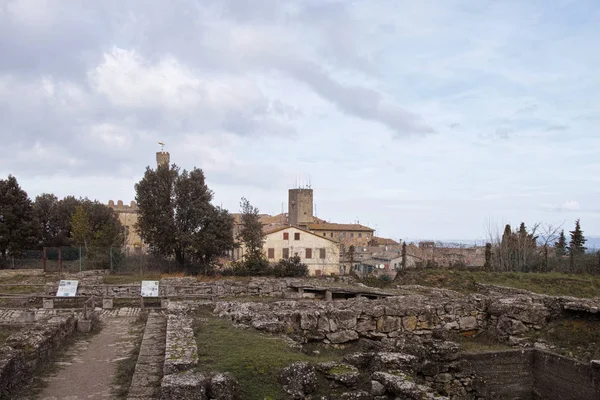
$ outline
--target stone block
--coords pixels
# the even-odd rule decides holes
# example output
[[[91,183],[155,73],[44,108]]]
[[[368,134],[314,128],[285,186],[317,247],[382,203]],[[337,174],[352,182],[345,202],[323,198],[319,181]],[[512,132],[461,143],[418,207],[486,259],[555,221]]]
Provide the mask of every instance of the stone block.
[[[24,323],[36,322],[35,321],[35,312],[33,311],[22,311],[19,318],[19,322]]]
[[[161,391],[160,400],[206,400],[207,398],[206,391],[207,381],[203,374],[187,372],[186,373],[182,373],[166,375],[163,378],[161,384]]]
[[[88,320],[78,319],[77,322],[77,330],[80,332],[84,333],[88,333],[91,331],[92,325],[92,320]]]
[[[43,299],[43,303],[42,305],[44,309],[53,309],[54,307],[54,299],[50,299],[52,298],[48,299]]]
[[[105,309],[112,309],[113,307],[113,298],[103,298],[102,304],[102,308]]]

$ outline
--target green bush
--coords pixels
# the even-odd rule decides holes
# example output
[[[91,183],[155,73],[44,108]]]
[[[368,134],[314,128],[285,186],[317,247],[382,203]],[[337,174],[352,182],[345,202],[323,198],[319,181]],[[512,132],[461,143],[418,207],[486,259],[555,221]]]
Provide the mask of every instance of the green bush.
[[[296,256],[286,259],[281,259],[278,263],[274,265],[272,270],[274,276],[283,277],[300,277],[308,275],[308,269],[307,265],[301,262],[300,257]]]

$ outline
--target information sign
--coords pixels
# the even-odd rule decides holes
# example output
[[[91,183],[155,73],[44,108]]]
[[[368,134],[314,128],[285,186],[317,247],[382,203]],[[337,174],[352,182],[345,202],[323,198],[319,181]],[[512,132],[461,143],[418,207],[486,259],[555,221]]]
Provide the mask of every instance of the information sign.
[[[158,297],[159,293],[159,281],[142,281],[141,284],[141,296],[144,297]]]
[[[78,285],[78,281],[76,280],[60,280],[58,289],[56,295],[58,297],[72,297],[76,296]]]

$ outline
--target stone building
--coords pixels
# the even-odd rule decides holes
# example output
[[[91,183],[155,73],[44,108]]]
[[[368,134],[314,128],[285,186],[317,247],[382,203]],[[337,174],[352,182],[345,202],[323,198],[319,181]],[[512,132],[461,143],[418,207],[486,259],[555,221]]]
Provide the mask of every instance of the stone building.
[[[137,230],[137,224],[139,211],[135,201],[131,201],[129,205],[124,205],[123,201],[119,200],[117,201],[116,206],[113,200],[109,200],[107,206],[114,210],[117,214],[120,221],[124,228],[125,242],[125,249],[128,254],[145,254],[148,250],[148,246],[142,240]],[[163,165],[169,165],[170,161],[170,154],[167,152],[161,151],[156,153],[156,157],[157,167]]]
[[[124,227],[125,245],[126,254],[143,254],[147,252],[147,245],[142,240],[136,228],[136,226],[138,219],[138,210],[136,202],[132,200],[129,205],[124,205],[122,201],[118,200],[116,204],[113,200],[110,200],[107,205],[117,213],[119,220]]]
[[[263,251],[269,262],[275,263],[282,259],[298,256],[303,264],[307,264],[310,276],[335,275],[340,274],[340,252],[338,243],[330,239],[315,234],[309,231],[293,226],[288,225],[265,228],[265,241],[263,247]],[[243,245],[235,251],[234,259],[237,260],[242,258],[244,254],[244,248]]]

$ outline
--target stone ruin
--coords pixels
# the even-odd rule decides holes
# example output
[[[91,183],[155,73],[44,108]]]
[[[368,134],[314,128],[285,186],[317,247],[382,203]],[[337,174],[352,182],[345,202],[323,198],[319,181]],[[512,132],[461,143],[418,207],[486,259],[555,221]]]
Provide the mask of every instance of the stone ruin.
[[[552,353],[522,340],[522,334],[546,328],[550,322],[572,312],[600,318],[600,299],[578,299],[573,297],[540,295],[525,291],[481,284],[478,294],[464,295],[449,290],[407,286],[384,292],[366,287],[327,280],[313,280],[257,278],[248,281],[228,280],[201,283],[187,277],[161,280],[162,309],[150,311],[128,397],[134,399],[237,399],[237,384],[230,373],[205,374],[198,372],[199,357],[193,329],[194,309],[200,305],[212,307],[215,314],[237,325],[291,338],[298,347],[311,343],[336,347],[353,346],[354,351],[346,355],[342,362],[314,363],[301,362],[291,364],[281,372],[280,383],[288,398],[293,399],[479,399],[508,398],[531,399],[600,399],[600,361],[584,363]],[[22,330],[8,339],[0,351],[0,398],[8,398],[17,385],[26,379],[37,363],[43,362],[76,328],[77,315],[53,310],[38,310],[35,319],[42,323],[23,323]],[[487,334],[499,341],[515,347],[511,350],[466,354],[451,340],[453,332],[465,335]],[[80,285],[81,293],[106,299],[135,297],[138,285],[103,285],[93,279]],[[251,297],[275,297],[274,302],[251,301]],[[336,397],[322,391],[324,381]]]

